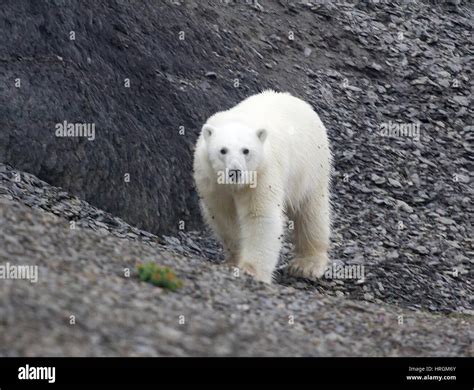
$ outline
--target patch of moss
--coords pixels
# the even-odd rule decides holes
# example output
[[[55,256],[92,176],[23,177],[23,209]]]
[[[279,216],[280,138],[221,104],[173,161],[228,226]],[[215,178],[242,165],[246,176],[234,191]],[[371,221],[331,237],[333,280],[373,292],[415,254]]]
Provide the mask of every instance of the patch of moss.
[[[141,263],[137,265],[137,269],[139,277],[141,281],[147,282],[159,287],[173,291],[181,287],[182,287],[183,283],[170,268],[158,266],[157,264],[150,262],[142,264]]]

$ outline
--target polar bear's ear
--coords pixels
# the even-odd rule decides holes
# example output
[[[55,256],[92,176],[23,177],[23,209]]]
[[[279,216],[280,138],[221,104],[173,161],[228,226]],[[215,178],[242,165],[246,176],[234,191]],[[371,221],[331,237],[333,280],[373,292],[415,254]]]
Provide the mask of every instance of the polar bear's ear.
[[[211,136],[214,132],[215,131],[213,127],[207,124],[203,124],[205,125],[202,128],[202,132],[204,136],[204,139],[207,141]]]
[[[266,140],[267,136],[267,130],[262,128],[262,129],[257,130],[257,136],[260,140],[262,143]]]

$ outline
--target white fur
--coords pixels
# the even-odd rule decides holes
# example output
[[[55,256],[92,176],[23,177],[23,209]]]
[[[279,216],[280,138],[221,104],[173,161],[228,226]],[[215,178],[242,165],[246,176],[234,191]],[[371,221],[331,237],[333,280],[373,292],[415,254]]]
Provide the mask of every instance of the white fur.
[[[208,119],[197,142],[194,161],[194,177],[200,198],[203,215],[205,219],[222,241],[228,253],[228,261],[254,276],[259,280],[270,283],[278,260],[284,231],[285,214],[289,217],[290,227],[294,222],[294,237],[296,257],[289,265],[289,271],[298,276],[314,279],[324,274],[328,259],[327,252],[329,247],[330,219],[329,185],[332,159],[325,127],[310,105],[288,93],[265,92],[251,96],[229,110],[216,113]],[[220,172],[237,168],[242,174],[256,172],[257,178],[256,186],[246,182],[239,184],[222,184]],[[221,153],[222,148],[226,148],[226,154]],[[248,155],[242,152],[248,148]]]

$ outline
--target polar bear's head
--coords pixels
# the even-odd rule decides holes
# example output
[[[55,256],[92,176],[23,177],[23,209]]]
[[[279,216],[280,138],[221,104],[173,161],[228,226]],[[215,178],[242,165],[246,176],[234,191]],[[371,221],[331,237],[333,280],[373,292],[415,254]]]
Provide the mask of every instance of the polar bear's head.
[[[240,123],[233,122],[224,125],[212,126],[206,123],[202,129],[203,134],[207,147],[208,158],[213,169],[217,175],[220,184],[230,184],[240,187],[249,185],[252,187],[256,185],[256,177],[263,160],[263,148],[268,132],[264,129],[252,129]]]

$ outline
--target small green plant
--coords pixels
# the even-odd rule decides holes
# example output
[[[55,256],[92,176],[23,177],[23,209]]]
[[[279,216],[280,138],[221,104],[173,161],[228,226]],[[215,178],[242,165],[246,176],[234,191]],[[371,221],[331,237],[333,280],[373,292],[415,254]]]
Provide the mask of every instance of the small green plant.
[[[150,262],[143,264],[137,264],[137,269],[140,280],[169,290],[174,291],[182,286],[182,280],[178,279],[174,272],[169,268],[165,267],[161,267],[154,263]]]

